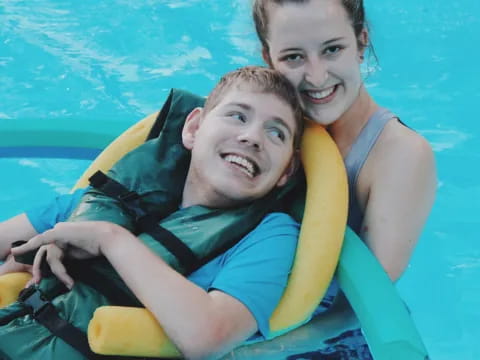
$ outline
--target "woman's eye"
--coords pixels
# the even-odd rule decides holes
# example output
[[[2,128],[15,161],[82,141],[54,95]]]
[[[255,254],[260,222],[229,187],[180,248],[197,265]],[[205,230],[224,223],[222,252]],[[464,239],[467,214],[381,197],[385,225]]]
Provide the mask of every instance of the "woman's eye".
[[[342,50],[343,48],[343,47],[336,45],[332,46],[330,46],[325,49],[324,52],[327,55],[332,55],[336,54]]]
[[[297,63],[303,60],[303,56],[299,54],[287,54],[289,55],[285,55],[282,59],[284,61],[292,63]]]

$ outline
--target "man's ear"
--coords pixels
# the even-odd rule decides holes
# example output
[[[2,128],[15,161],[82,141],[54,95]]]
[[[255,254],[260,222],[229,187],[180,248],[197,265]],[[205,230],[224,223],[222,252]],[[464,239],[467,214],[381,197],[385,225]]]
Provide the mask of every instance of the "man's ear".
[[[187,116],[185,123],[182,130],[182,142],[185,148],[189,150],[192,150],[195,142],[196,134],[200,126],[201,121],[202,117],[203,108],[197,107],[190,112]]]
[[[262,57],[265,63],[271,68],[273,68],[271,58],[269,54],[269,52],[267,48],[263,47],[262,50]]]
[[[296,149],[283,173],[279,179],[276,184],[277,187],[281,187],[285,185],[293,174],[296,172],[300,165],[300,151]]]

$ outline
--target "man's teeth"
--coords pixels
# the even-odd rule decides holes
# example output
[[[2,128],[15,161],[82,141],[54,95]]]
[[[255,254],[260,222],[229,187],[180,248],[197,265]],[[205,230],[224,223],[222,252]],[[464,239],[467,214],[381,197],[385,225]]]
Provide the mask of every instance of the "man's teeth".
[[[245,171],[245,173],[251,177],[253,177],[255,172],[255,167],[250,161],[245,158],[235,155],[226,155],[225,160],[229,162],[240,166],[243,171]]]
[[[333,93],[335,89],[335,86],[334,86],[330,88],[322,91],[307,91],[307,94],[311,97],[315,99],[322,99],[327,97]]]

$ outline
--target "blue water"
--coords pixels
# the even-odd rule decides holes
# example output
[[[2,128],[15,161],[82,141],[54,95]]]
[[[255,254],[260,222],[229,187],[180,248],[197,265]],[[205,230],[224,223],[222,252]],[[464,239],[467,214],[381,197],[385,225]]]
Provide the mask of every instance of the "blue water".
[[[185,88],[200,94],[207,94],[222,73],[245,64],[260,64],[259,48],[250,19],[249,0],[147,0],[140,2],[117,0],[108,1],[0,0],[0,122],[26,118],[47,121],[53,118],[75,121],[98,119],[131,123],[158,109],[171,87]],[[439,189],[434,209],[408,269],[398,287],[409,306],[433,360],[480,360],[479,330],[480,316],[480,249],[477,232],[480,197],[478,136],[480,127],[473,104],[480,103],[478,59],[480,55],[480,2],[476,0],[366,0],[373,39],[380,62],[377,67],[373,62],[364,68],[368,87],[378,102],[399,114],[403,120],[426,137],[434,148],[438,167]],[[0,160],[2,171],[0,201],[9,205],[0,207],[0,217],[4,218],[20,211],[29,204],[47,199],[51,194],[67,192],[89,161],[78,161],[23,158]]]

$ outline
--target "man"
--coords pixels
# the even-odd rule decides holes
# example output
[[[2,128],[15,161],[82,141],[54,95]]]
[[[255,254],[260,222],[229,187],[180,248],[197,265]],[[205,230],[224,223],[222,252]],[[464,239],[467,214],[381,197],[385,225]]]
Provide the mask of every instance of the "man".
[[[59,224],[53,229],[32,238],[26,245],[11,250],[16,255],[39,248],[33,267],[34,283],[41,280],[40,263],[45,254],[53,273],[72,290],[64,296],[84,290],[83,284],[74,281],[62,263],[63,256],[82,258],[104,256],[143,305],[151,311],[169,336],[186,358],[202,358],[217,357],[243,342],[258,331],[264,334],[268,329],[268,320],[282,293],[293,258],[298,232],[298,225],[286,214],[274,213],[266,216],[258,226],[234,247],[185,278],[169,266],[137,237],[122,227],[105,221],[91,221]],[[285,185],[295,168],[295,148],[301,133],[301,117],[295,93],[289,84],[274,71],[261,68],[245,68],[227,75],[208,98],[204,109],[195,109],[187,116],[182,134],[183,145],[191,152],[191,160],[183,190],[179,213],[198,206],[220,209],[230,209],[252,203],[268,194],[273,188]],[[24,338],[24,349],[11,349],[7,340],[16,333],[9,325],[0,328],[0,352],[12,357],[18,358],[39,350],[39,344]],[[49,342],[55,342],[56,347],[69,347],[40,326],[35,336]],[[68,358],[81,358],[75,351]],[[12,222],[2,225],[11,228]],[[14,221],[24,222],[24,217]]]

